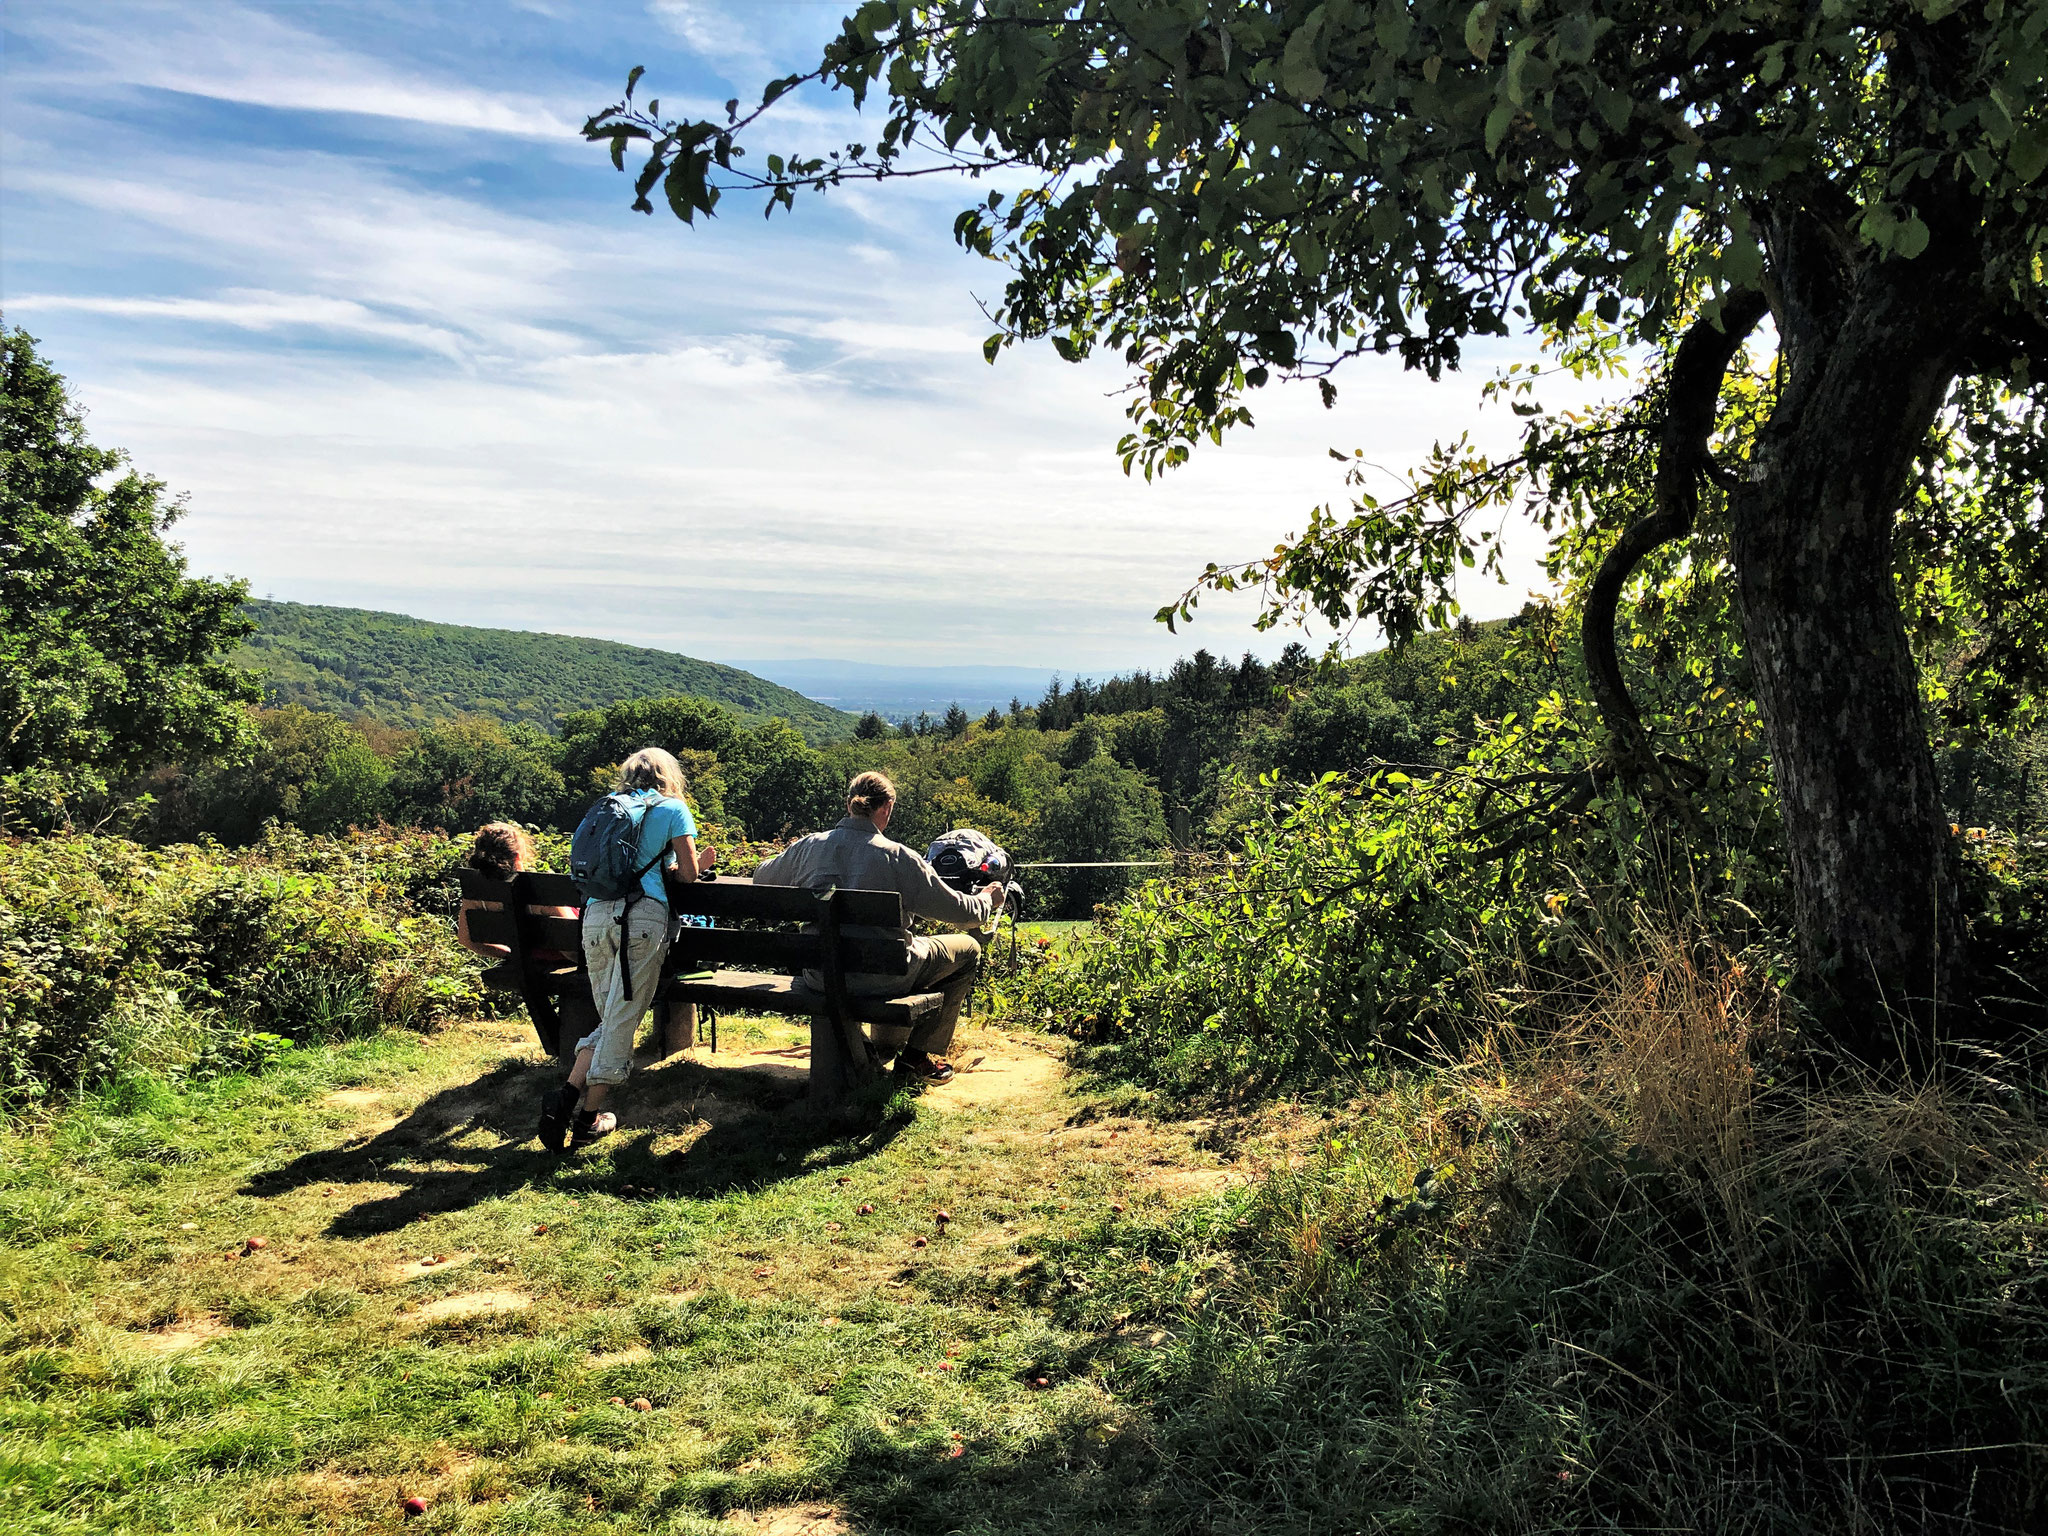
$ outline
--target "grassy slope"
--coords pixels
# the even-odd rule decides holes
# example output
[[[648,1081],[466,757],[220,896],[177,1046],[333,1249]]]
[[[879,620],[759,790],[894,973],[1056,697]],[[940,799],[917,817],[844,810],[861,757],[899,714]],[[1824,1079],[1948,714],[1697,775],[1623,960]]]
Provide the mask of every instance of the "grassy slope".
[[[1103,1104],[1075,1098],[1031,1041],[970,1030],[959,1057],[983,1067],[852,1139],[836,1139],[787,1104],[786,1057],[762,1054],[746,1073],[682,1059],[635,1077],[617,1139],[570,1160],[546,1157],[527,1138],[541,1088],[555,1078],[512,1023],[477,1023],[419,1044],[406,1037],[306,1054],[270,1077],[66,1115],[39,1136],[6,1136],[0,1203],[0,1530],[386,1530],[406,1492],[434,1502],[422,1530],[699,1531],[726,1511],[825,1498],[862,1528],[1107,1530],[1128,1514],[1145,1436],[1108,1384],[1117,1358],[1145,1341],[1062,1327],[1057,1306],[1087,1283],[1043,1256],[1221,1178],[1183,1129],[1102,1118]],[[730,1022],[720,1062],[788,1047],[793,1026]],[[436,1317],[436,1301],[495,1296],[504,1309]],[[940,1239],[930,1213],[943,1204],[957,1219]]]
[[[725,703],[750,719],[786,717],[814,742],[850,735],[852,717],[745,671],[681,655],[588,638],[432,623],[393,613],[253,600],[246,607],[260,627],[238,651],[236,661],[265,673],[270,701],[374,718],[390,725],[413,728],[467,713],[551,727],[561,715],[623,699],[688,694]]]

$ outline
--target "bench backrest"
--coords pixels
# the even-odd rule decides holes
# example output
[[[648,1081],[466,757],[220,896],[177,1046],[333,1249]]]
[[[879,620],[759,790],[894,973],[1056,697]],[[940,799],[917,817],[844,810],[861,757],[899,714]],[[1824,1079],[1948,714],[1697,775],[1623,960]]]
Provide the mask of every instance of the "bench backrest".
[[[673,972],[728,967],[793,975],[807,969],[901,975],[909,968],[908,947],[899,940],[848,936],[836,932],[843,924],[893,929],[902,927],[901,897],[895,892],[844,890],[827,895],[788,887],[754,885],[750,879],[720,875],[715,880],[668,885],[671,912],[710,916],[720,925],[709,929],[682,927],[664,969]],[[531,908],[578,907],[582,898],[569,876],[524,871],[507,884],[465,867],[457,872],[465,899],[503,903],[503,911],[471,910],[467,926],[471,938],[480,943],[505,945],[523,966],[537,950],[565,951],[581,964],[581,925],[579,919],[539,915]],[[731,926],[737,923],[818,925],[820,932],[806,933]],[[829,936],[837,936],[837,966],[826,951]]]

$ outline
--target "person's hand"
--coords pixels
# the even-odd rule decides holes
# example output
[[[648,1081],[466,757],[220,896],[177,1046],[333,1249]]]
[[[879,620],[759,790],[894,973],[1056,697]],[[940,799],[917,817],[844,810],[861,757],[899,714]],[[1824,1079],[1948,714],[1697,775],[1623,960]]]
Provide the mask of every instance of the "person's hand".
[[[1006,892],[1003,884],[999,882],[990,882],[983,890],[981,894],[991,897],[991,912],[1000,911],[1004,904]]]
[[[699,873],[710,870],[718,858],[718,853],[716,847],[706,847],[701,853],[699,859]]]

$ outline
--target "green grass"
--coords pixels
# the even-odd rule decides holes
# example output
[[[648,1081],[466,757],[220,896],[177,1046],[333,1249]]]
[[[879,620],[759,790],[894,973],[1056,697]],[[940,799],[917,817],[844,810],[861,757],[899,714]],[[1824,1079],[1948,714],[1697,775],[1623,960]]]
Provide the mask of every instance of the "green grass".
[[[824,1498],[858,1523],[922,1529],[1109,1528],[1127,1503],[1134,1411],[1104,1385],[1123,1346],[1111,1330],[1063,1327],[1052,1304],[1073,1290],[1042,1256],[1119,1217],[1112,1202],[1164,1215],[1164,1196],[1134,1193],[1162,1163],[1210,1162],[1170,1128],[1130,1124],[1110,1139],[1101,1104],[1072,1096],[1042,1051],[991,1032],[968,1032],[960,1059],[988,1058],[953,1085],[963,1106],[901,1099],[856,1132],[819,1125],[793,1103],[786,1050],[796,1032],[783,1024],[729,1026],[716,1068],[683,1059],[637,1075],[621,1097],[622,1133],[575,1158],[553,1159],[528,1140],[541,1090],[556,1079],[510,1024],[478,1023],[425,1041],[401,1036],[298,1054],[268,1077],[228,1079],[183,1093],[139,1083],[7,1138],[0,1205],[0,1529],[28,1531],[373,1530],[396,1524],[405,1493],[431,1500],[425,1531],[699,1530],[728,1511]],[[435,1302],[482,1296],[500,1307],[441,1316]]]
[[[512,1020],[294,1051],[267,1073],[173,1090],[137,1080],[0,1140],[0,1530],[44,1533],[396,1530],[407,1493],[430,1501],[414,1530],[518,1533],[768,1531],[1279,1533],[2031,1531],[2048,1488],[2048,1120],[2034,1091],[1957,1082],[1789,1088],[1755,1067],[1770,1020],[1677,955],[1641,988],[1548,1035],[1363,1084],[1348,1104],[1264,1102],[1175,1121],[1139,1091],[1069,1078],[1039,1036],[968,1029],[954,1084],[828,1124],[804,1111],[794,1024],[733,1021],[718,1054],[645,1067],[620,1095],[621,1133],[577,1157],[548,1157],[529,1140],[541,1093],[558,1079]]]

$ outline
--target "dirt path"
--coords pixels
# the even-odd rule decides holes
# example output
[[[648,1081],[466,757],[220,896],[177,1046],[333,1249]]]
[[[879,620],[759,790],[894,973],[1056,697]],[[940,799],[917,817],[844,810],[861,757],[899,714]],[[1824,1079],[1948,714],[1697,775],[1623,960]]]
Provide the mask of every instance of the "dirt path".
[[[69,1202],[52,1229],[78,1235],[37,1245],[0,1283],[13,1317],[41,1316],[34,1339],[17,1326],[0,1359],[40,1348],[56,1409],[12,1418],[42,1529],[395,1529],[407,1496],[426,1500],[431,1529],[756,1530],[796,1535],[875,1529],[1040,1528],[1048,1511],[1067,1506],[1066,1529],[1087,1529],[1132,1418],[1107,1372],[1112,1347],[1077,1311],[1069,1253],[1148,1241],[1186,1202],[1227,1199],[1239,1173],[1201,1145],[1206,1127],[1127,1115],[1068,1079],[1054,1042],[979,1027],[963,1032],[955,1081],[921,1094],[912,1110],[855,1133],[819,1124],[800,1100],[807,1064],[799,1025],[727,1022],[723,1049],[644,1065],[620,1096],[621,1132],[584,1154],[554,1159],[529,1139],[539,1097],[559,1076],[516,1022],[481,1020],[414,1046],[344,1052],[300,1081],[250,1084],[235,1102],[182,1103],[86,1153],[57,1135],[30,1157]],[[247,1447],[198,1484],[184,1473],[226,1436]],[[121,1440],[122,1402],[159,1404],[143,1441]],[[66,1416],[67,1381],[94,1395],[103,1430]],[[118,1481],[88,1470],[110,1457],[125,1467]]]

